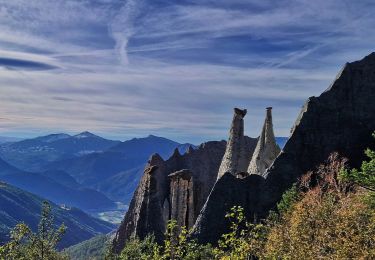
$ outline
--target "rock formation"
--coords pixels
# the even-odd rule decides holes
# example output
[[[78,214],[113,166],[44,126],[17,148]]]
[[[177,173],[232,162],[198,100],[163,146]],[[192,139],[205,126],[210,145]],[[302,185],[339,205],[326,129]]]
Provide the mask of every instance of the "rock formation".
[[[170,219],[176,219],[179,225],[185,225],[189,228],[194,223],[194,236],[201,242],[215,244],[223,233],[227,232],[229,224],[224,215],[234,206],[243,206],[247,219],[255,221],[266,217],[270,209],[274,208],[284,192],[306,172],[313,170],[326,160],[331,153],[336,152],[349,159],[350,166],[358,167],[364,158],[363,149],[375,147],[371,134],[375,129],[375,52],[360,61],[346,64],[331,86],[318,97],[312,97],[307,100],[292,130],[291,135],[283,150],[272,164],[272,160],[279,152],[275,144],[272,126],[271,109],[267,110],[266,120],[259,141],[244,136],[243,119],[247,110],[235,109],[228,142],[209,142],[201,145],[197,150],[190,149],[183,156],[176,151],[166,162],[156,154],[150,160],[140,183],[134,195],[128,211],[117,233],[113,243],[115,252],[119,252],[130,237],[135,236],[143,238],[150,233],[154,233],[158,241],[162,240],[166,222]]]
[[[187,152],[182,155],[177,151],[167,160],[163,161],[161,157],[157,155],[153,155],[146,166],[144,174],[133,196],[131,203],[123,221],[120,226],[113,241],[113,249],[115,253],[119,253],[129,238],[136,236],[142,239],[148,234],[153,233],[158,241],[162,241],[166,223],[171,219],[175,219],[180,226],[192,227],[209,195],[216,180],[219,169],[226,147],[226,141],[218,142],[214,141],[201,144],[197,149],[189,148]],[[249,158],[254,151],[256,145],[257,139],[244,136],[243,139],[244,149],[247,151],[246,156]]]
[[[229,134],[229,138],[227,144],[224,156],[220,166],[217,179],[219,179],[227,172],[234,174],[241,172],[246,172],[250,159],[249,159],[252,153],[250,155],[246,148],[244,133],[244,121],[243,119],[247,113],[246,109],[242,110],[237,108],[234,109],[234,114]]]
[[[364,158],[363,150],[368,147],[374,148],[375,144],[371,136],[375,128],[375,52],[360,61],[346,64],[344,68],[330,87],[318,97],[312,97],[307,100],[294,126],[290,137],[283,150],[263,176],[251,175],[242,179],[233,179],[228,173],[217,181],[211,193],[194,226],[196,238],[203,243],[216,243],[222,234],[227,231],[228,225],[224,217],[232,205],[238,205],[243,207],[248,218],[265,218],[270,209],[274,208],[284,192],[296,182],[300,176],[308,171],[313,170],[320,164],[324,162],[333,151],[349,159],[350,166],[357,167]]]
[[[149,233],[154,233],[156,237],[157,241],[162,241],[166,222],[172,217],[178,219],[180,224],[192,225],[205,201],[216,179],[221,159],[224,153],[226,144],[223,140],[222,142],[208,142],[201,145],[196,149],[189,149],[188,153],[182,155],[176,151],[166,162],[159,155],[153,155],[146,166],[143,176],[134,194],[128,211],[118,230],[113,242],[113,248],[115,252],[119,253],[129,238],[136,236],[142,239]],[[191,204],[191,200],[194,200],[194,208]]]
[[[262,175],[271,165],[279,154],[280,153],[280,149],[276,142],[273,129],[272,116],[272,107],[268,107],[266,110],[266,116],[262,131],[257,144],[256,148],[252,157],[250,163],[249,167],[247,171],[250,174],[258,174]]]

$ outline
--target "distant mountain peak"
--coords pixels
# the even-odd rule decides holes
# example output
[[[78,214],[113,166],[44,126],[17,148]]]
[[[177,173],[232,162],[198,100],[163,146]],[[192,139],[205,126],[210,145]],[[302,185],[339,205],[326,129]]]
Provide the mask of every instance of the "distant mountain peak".
[[[169,139],[164,137],[158,136],[151,134],[146,137],[140,138],[143,139],[154,139],[167,140],[171,140]]]
[[[72,137],[80,139],[81,138],[97,137],[98,137],[98,136],[90,132],[86,131],[83,132],[78,134]]]
[[[58,140],[65,139],[71,137],[70,135],[63,133],[59,133],[57,134],[52,134],[41,137],[40,137],[43,141],[48,143],[49,142],[53,142]]]

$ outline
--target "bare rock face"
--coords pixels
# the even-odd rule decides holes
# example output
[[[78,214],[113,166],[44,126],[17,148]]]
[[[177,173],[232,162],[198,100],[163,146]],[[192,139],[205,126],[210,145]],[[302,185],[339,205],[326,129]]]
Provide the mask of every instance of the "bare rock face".
[[[194,200],[196,196],[197,191],[194,186],[193,176],[190,170],[184,169],[168,175],[170,179],[170,193],[169,198],[166,199],[170,201],[170,211],[169,218],[165,219],[167,222],[169,219],[173,219],[177,221],[177,225],[181,227],[184,226],[188,227],[192,227],[196,218],[196,209]]]
[[[229,137],[226,148],[224,156],[220,166],[218,174],[217,179],[219,179],[227,172],[234,174],[234,175],[239,172],[246,172],[250,159],[249,153],[246,147],[246,143],[244,133],[244,121],[243,119],[247,113],[246,109],[242,110],[237,108],[234,109],[234,114],[230,130]]]
[[[375,144],[370,134],[375,130],[375,52],[360,61],[346,64],[344,68],[330,87],[318,97],[312,97],[307,100],[294,126],[290,137],[283,150],[263,176],[253,174],[242,179],[232,179],[227,173],[216,183],[194,226],[196,238],[203,243],[209,242],[215,244],[223,233],[228,230],[228,224],[222,219],[225,214],[234,205],[242,206],[245,210],[248,219],[266,217],[270,209],[274,208],[284,192],[296,182],[298,178],[308,171],[313,170],[326,160],[331,153],[336,152],[349,159],[351,167],[358,167],[364,158],[363,150],[368,147],[375,149]],[[263,182],[258,178],[264,178]]]
[[[268,106],[266,113],[266,118],[256,148],[252,157],[250,163],[248,170],[247,170],[249,174],[257,174],[261,175],[265,173],[266,169],[270,167],[280,152],[280,149],[276,142],[273,129],[272,116],[272,108]]]
[[[342,156],[348,158],[350,166],[358,168],[365,157],[363,152],[367,147],[374,148],[375,144],[371,135],[375,128],[375,52],[361,60],[346,64],[329,88],[318,97],[311,97],[307,100],[300,113],[292,130],[291,136],[287,142],[283,150],[269,170],[265,173],[266,181],[262,198],[262,208],[266,210],[271,209],[280,198],[282,193],[292,185],[300,176],[308,171],[312,170],[325,161],[332,152],[337,152]]]
[[[160,200],[166,196],[167,184],[164,177],[165,163],[161,157],[157,154],[154,154],[149,161],[146,167],[143,175],[130,203],[129,209],[115,236],[113,243],[113,249],[117,254],[121,251],[125,244],[126,240],[132,237],[140,237],[144,238],[147,233],[151,230],[155,231],[157,238],[161,240],[160,233],[164,233],[165,225],[162,216],[162,209],[160,206]]]
[[[190,148],[188,152],[182,155],[177,150],[167,161],[163,161],[159,155],[153,155],[146,166],[144,174],[134,194],[127,213],[119,228],[113,241],[113,249],[115,253],[121,252],[127,240],[132,237],[136,236],[142,239],[148,234],[154,233],[157,241],[162,242],[165,229],[165,225],[168,220],[172,218],[177,220],[179,225],[185,225],[189,228],[192,227],[212,188],[215,182],[222,157],[223,157],[226,145],[225,141],[218,142],[214,141],[201,144],[197,149]],[[247,139],[247,143],[251,142]]]
[[[228,220],[225,216],[233,206],[243,206],[245,215],[246,218],[250,221],[259,219],[256,214],[259,210],[259,205],[258,196],[262,191],[262,187],[265,180],[262,176],[254,174],[252,175],[248,175],[244,178],[240,178],[229,173],[225,173],[216,183],[206,203],[201,211],[193,228],[194,232],[193,236],[198,239],[199,242],[216,244],[221,235],[229,232],[229,228],[230,224]]]

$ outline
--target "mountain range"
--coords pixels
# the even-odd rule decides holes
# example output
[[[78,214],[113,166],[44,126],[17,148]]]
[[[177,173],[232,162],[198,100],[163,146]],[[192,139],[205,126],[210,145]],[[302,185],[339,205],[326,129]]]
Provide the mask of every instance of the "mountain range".
[[[86,154],[103,151],[122,142],[118,141],[108,140],[88,132],[83,132],[73,136],[66,134],[53,134],[36,138],[23,140],[18,142],[7,143],[0,145],[0,157],[9,163],[24,171],[38,172],[43,171],[48,164],[54,161],[77,157]]]
[[[162,157],[168,159],[176,148],[183,154],[189,146],[195,147],[194,145],[188,144],[183,144],[161,137],[151,135],[144,138],[134,138],[116,145],[103,152],[94,153],[74,158],[64,160],[56,161],[48,165],[48,169],[53,170],[61,170],[66,172],[75,178],[79,183],[102,192],[112,199],[126,204],[129,202],[143,172],[144,167],[152,153],[159,153]]]
[[[35,231],[36,231],[40,216],[42,205],[44,199],[40,197],[0,181],[0,245],[9,240],[9,231],[17,224],[21,222],[25,222]],[[52,208],[52,212],[56,225],[61,225],[63,222],[67,228],[67,230],[62,240],[59,244],[59,248],[64,248],[78,243],[100,234],[105,234],[111,232],[115,227],[115,225],[92,217],[77,208],[60,207],[52,202],[49,202]]]
[[[128,202],[132,195],[138,182],[144,166],[151,154],[157,152],[168,158],[177,147],[183,153],[190,144],[181,144],[165,138],[150,135],[144,138],[136,138],[123,142],[105,139],[89,132],[84,132],[73,136],[66,134],[53,134],[0,145],[0,167],[0,179],[18,187],[59,204],[65,204],[87,210],[94,210],[98,211],[117,208],[114,201]]]

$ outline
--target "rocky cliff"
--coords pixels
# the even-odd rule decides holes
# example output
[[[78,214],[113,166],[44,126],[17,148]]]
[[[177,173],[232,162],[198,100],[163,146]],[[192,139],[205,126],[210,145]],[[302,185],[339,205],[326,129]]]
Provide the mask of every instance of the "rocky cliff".
[[[308,171],[312,170],[325,161],[332,152],[337,152],[342,156],[347,157],[351,166],[358,166],[364,158],[363,150],[367,147],[375,147],[371,134],[375,129],[375,52],[360,61],[346,64],[333,83],[327,90],[318,97],[312,97],[307,100],[294,126],[290,137],[282,151],[273,164],[265,173],[263,177],[259,175],[251,175],[242,179],[234,179],[230,174],[226,174],[217,181],[205,206],[202,210],[195,225],[195,235],[200,242],[207,242],[216,243],[222,233],[227,232],[228,224],[223,218],[233,205],[239,205],[243,207],[248,218],[261,218],[266,216],[269,210],[275,207],[276,203],[280,200],[282,193],[297,181],[299,177]]]
[[[113,248],[116,253],[120,252],[127,240],[132,237],[136,236],[142,239],[148,234],[153,233],[156,237],[157,241],[162,241],[166,223],[171,219],[176,219],[179,226],[185,226],[190,229],[195,222],[216,180],[219,169],[226,147],[226,141],[214,141],[201,144],[197,149],[189,148],[187,152],[181,156],[177,149],[170,158],[165,161],[157,154],[153,155],[149,161],[145,169],[144,174],[133,197],[128,211],[116,234],[113,244]],[[256,146],[257,139],[244,136],[243,138],[244,148],[249,152],[245,155],[251,156]]]
[[[128,211],[119,229],[113,242],[114,252],[119,252],[124,247],[125,241],[131,237],[136,236],[143,238],[150,233],[154,233],[158,241],[162,241],[166,222],[172,218],[176,219],[180,225],[184,225],[191,227],[195,221],[215,182],[222,157],[223,157],[226,145],[225,141],[219,142],[208,142],[201,145],[196,149],[189,148],[183,156],[176,150],[172,156],[166,161],[156,154],[152,156],[147,165],[143,176],[134,194]]]

